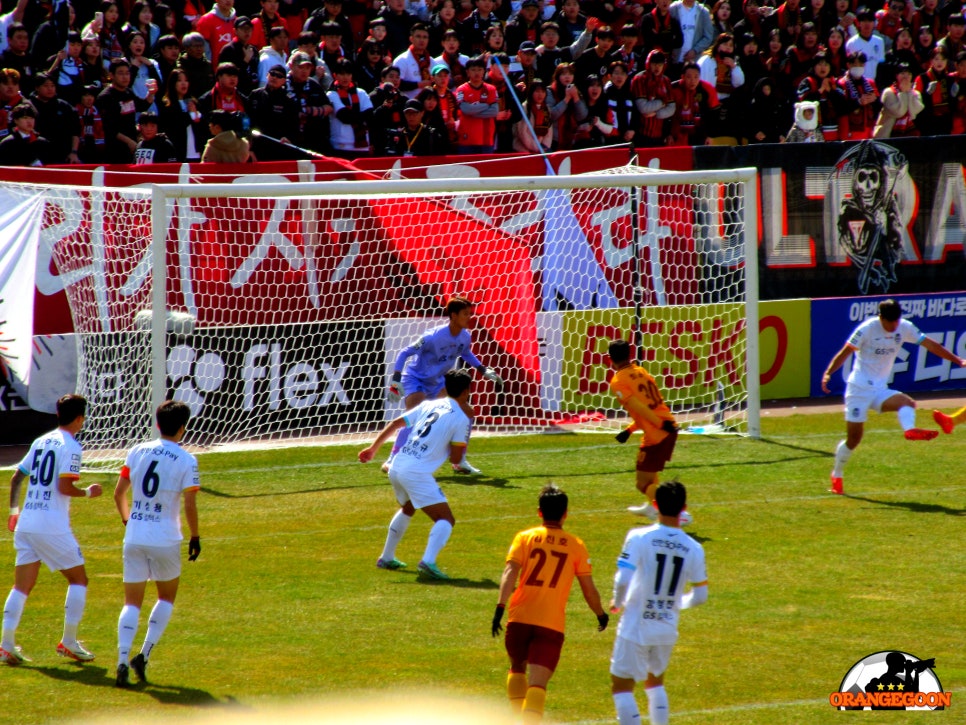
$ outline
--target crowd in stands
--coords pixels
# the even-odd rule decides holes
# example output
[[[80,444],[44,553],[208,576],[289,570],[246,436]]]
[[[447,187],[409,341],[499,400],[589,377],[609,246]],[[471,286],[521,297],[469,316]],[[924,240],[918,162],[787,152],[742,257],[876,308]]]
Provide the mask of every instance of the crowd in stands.
[[[742,0],[714,0],[542,0],[217,0],[210,8],[200,0],[74,0],[7,0],[0,15],[0,165],[272,160],[303,158],[305,151],[343,157],[535,152],[631,143],[638,146],[800,142],[964,133],[966,129],[966,21],[962,0],[887,0],[884,6],[855,6],[856,0]]]

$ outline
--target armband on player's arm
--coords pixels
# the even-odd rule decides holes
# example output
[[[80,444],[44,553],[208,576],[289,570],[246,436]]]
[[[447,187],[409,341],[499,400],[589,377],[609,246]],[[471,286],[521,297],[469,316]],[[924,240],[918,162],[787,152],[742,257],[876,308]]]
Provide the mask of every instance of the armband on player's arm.
[[[687,609],[696,607],[706,603],[708,598],[707,585],[707,581],[694,585],[695,586],[682,597],[681,609]]]

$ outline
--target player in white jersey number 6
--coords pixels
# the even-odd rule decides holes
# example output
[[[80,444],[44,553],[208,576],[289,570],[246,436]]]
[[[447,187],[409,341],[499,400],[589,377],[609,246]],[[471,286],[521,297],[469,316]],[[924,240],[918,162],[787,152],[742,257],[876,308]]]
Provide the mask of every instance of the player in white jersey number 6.
[[[888,299],[879,303],[879,317],[868,319],[855,328],[845,345],[830,361],[822,378],[822,390],[830,394],[829,379],[845,362],[850,355],[856,355],[851,372],[847,380],[844,401],[848,436],[837,445],[834,466],[830,476],[832,493],[843,494],[843,476],[844,466],[862,439],[869,409],[879,412],[896,411],[906,440],[929,440],[938,436],[938,431],[915,427],[916,403],[909,395],[888,388],[888,381],[896,358],[904,342],[920,345],[930,352],[961,367],[966,365],[966,360],[958,357],[924,334],[912,322],[901,318],[901,308],[898,302]]]
[[[125,527],[123,558],[124,605],[118,620],[118,662],[115,681],[117,687],[129,687],[129,670],[133,669],[141,682],[146,682],[146,669],[153,647],[157,644],[170,620],[181,574],[181,501],[183,496],[185,517],[190,531],[189,561],[195,561],[201,552],[196,496],[200,488],[197,460],[180,446],[190,415],[189,407],[184,402],[166,401],[155,412],[161,439],[139,444],[130,451],[121,470],[114,494],[114,501]],[[140,613],[148,579],[155,582],[158,598],[150,614],[147,631],[139,654],[132,659],[130,653],[138,627]]]

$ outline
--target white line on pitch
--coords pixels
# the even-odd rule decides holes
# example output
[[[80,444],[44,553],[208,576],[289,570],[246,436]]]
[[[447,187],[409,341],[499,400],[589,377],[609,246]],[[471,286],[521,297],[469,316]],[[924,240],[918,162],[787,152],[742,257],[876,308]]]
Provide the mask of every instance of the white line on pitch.
[[[693,710],[670,711],[674,720],[691,717],[705,717],[709,715],[746,712],[759,710],[792,708],[808,706],[819,706],[824,705],[830,709],[827,698],[817,699],[786,701],[770,703],[751,703]],[[614,723],[614,718],[573,721],[563,722],[559,725],[600,725],[604,723]],[[958,693],[965,692],[964,688],[944,688],[947,692]],[[835,686],[830,684],[830,688]]]

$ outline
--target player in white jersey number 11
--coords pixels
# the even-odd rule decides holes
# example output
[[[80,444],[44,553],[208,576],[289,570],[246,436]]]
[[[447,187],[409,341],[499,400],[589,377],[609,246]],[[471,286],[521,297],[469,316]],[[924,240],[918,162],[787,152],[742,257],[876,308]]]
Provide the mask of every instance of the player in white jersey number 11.
[[[686,504],[686,489],[679,481],[672,480],[661,483],[656,489],[655,500],[659,515],[657,523],[646,528],[635,528],[627,534],[618,562],[611,612],[623,611],[617,630],[610,668],[613,698],[620,725],[639,725],[641,717],[633,691],[636,682],[643,682],[648,703],[649,722],[653,725],[667,725],[669,708],[663,679],[678,635],[678,612],[707,602],[707,579],[704,551],[700,544],[680,529],[679,517]],[[692,584],[692,590],[685,592],[687,584]]]

